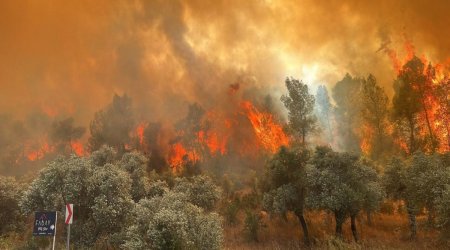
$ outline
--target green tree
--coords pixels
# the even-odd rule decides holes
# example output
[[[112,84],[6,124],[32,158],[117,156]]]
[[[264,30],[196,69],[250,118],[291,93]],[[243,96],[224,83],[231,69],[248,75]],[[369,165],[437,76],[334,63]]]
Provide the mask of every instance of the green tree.
[[[388,135],[386,130],[388,125],[388,98],[383,89],[377,83],[376,79],[373,75],[369,75],[362,83],[361,95],[362,97],[362,109],[361,107],[363,121],[366,125],[373,130],[372,137],[370,143],[372,147],[370,154],[371,158],[377,160],[387,152],[388,139]]]
[[[130,217],[130,212],[133,207],[133,203],[131,193],[132,182],[128,174],[116,165],[110,164],[104,166],[96,169],[88,181],[87,191],[90,198],[90,210],[89,220],[87,224],[94,229],[92,234],[95,239],[100,239],[104,245],[103,247],[107,246],[111,244],[117,246],[123,236],[121,234],[131,218]]]
[[[130,135],[135,126],[135,122],[132,111],[131,106],[132,103],[130,98],[126,95],[121,96],[117,95],[114,95],[112,103],[102,110],[98,111],[95,115],[93,120],[90,125],[90,132],[91,136],[89,139],[89,147],[91,151],[95,151],[99,149],[105,144],[110,146],[117,150],[120,156],[125,152],[125,145],[130,142]]]
[[[436,211],[436,204],[439,203],[444,194],[446,186],[450,184],[450,176],[449,165],[443,160],[444,156],[432,155],[426,155],[417,151],[414,155],[405,160],[401,160],[396,158],[392,159],[391,163],[386,167],[384,175],[384,184],[387,192],[390,197],[397,200],[402,200],[405,202],[410,226],[411,236],[412,239],[416,238],[417,230],[416,216],[418,212],[424,208],[427,208],[429,215],[429,222],[432,223],[434,215]]]
[[[209,211],[213,209],[215,205],[219,200],[221,196],[222,192],[220,188],[214,184],[212,180],[208,177],[203,175],[199,175],[189,178],[179,178],[175,179],[175,185],[173,189],[175,192],[184,193],[188,199],[189,202],[197,206]]]
[[[358,242],[358,236],[356,226],[356,217],[361,210],[368,207],[373,207],[380,203],[383,194],[381,186],[378,182],[378,177],[375,170],[363,162],[359,160],[357,156],[351,154],[334,152],[329,148],[325,147],[317,147],[315,153],[307,170],[307,176],[309,191],[306,203],[313,208],[320,209],[324,209],[334,213],[336,222],[336,235],[342,238],[342,225],[349,216],[351,219],[351,227],[354,239]]]
[[[129,174],[116,165],[106,163],[100,166],[94,164],[93,158],[73,156],[67,157],[60,157],[48,163],[46,168],[42,169],[38,176],[27,189],[21,199],[20,206],[24,214],[29,215],[34,211],[41,210],[55,210],[63,212],[65,204],[74,203],[74,221],[72,235],[74,242],[85,247],[91,247],[98,241],[104,241],[101,243],[117,245],[117,240],[124,226],[129,220],[128,216],[132,206],[131,191],[131,179]],[[102,154],[100,152],[93,152],[94,157]]]
[[[357,129],[360,125],[361,104],[361,100],[360,96],[361,92],[362,79],[354,77],[347,73],[344,78],[335,85],[332,90],[332,95],[336,104],[335,115],[337,122],[337,129],[339,133],[341,142],[339,144],[343,151],[359,153],[360,149],[360,140],[357,134]]]
[[[183,192],[181,192],[167,190],[162,194],[149,199],[142,199],[133,210],[134,219],[127,230],[125,241],[121,247],[127,249],[220,249],[223,241],[223,234],[221,226],[221,220],[217,213],[207,213],[201,208],[189,202],[190,198]]]
[[[439,226],[441,229],[442,234],[443,238],[448,239],[446,240],[450,239],[450,185],[447,185],[442,194],[442,198],[438,201],[437,206],[438,212]]]
[[[148,179],[146,176],[146,165],[148,160],[145,156],[140,153],[136,152],[131,152],[129,153],[125,153],[122,157],[121,161],[119,162],[119,166],[128,173],[132,181],[131,190],[131,194],[134,201],[137,202],[146,196],[148,192]]]
[[[284,95],[280,98],[288,111],[288,118],[289,120],[288,125],[291,132],[294,136],[295,139],[300,138],[301,145],[306,145],[307,136],[317,130],[316,126],[317,120],[313,113],[314,109],[314,105],[315,99],[313,95],[309,94],[308,86],[301,81],[292,78],[288,78],[285,80],[285,84],[288,91],[288,95]]]
[[[266,167],[262,187],[264,194],[263,203],[266,210],[273,213],[284,214],[288,211],[292,211],[298,217],[303,231],[304,242],[309,245],[309,239],[308,228],[304,217],[305,201],[307,189],[306,184],[307,184],[306,177],[305,167],[308,160],[308,152],[305,150],[290,150],[283,146],[278,153],[274,156]]]

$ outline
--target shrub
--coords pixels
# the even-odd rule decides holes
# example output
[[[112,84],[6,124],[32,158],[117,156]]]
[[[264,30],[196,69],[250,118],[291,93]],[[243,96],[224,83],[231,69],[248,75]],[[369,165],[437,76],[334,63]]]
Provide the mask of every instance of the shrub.
[[[235,201],[233,201],[226,206],[225,209],[224,216],[225,214],[226,223],[229,225],[233,225],[237,224],[237,215],[239,211],[239,204]]]
[[[135,222],[127,229],[125,243],[121,246],[126,249],[220,249],[223,238],[220,217],[215,213],[205,213],[203,209],[189,202],[185,193],[170,191],[161,196],[156,196],[150,199],[142,199],[137,205],[133,211]]]
[[[258,242],[258,233],[260,229],[261,225],[261,221],[259,215],[247,209],[246,213],[246,217],[244,223],[245,223],[244,228],[244,230],[248,239],[254,241]]]
[[[221,191],[219,187],[215,185],[209,177],[205,176],[195,176],[191,178],[177,178],[175,181],[174,191],[177,192],[184,193],[191,203],[207,210],[211,210],[217,202],[221,197]]]

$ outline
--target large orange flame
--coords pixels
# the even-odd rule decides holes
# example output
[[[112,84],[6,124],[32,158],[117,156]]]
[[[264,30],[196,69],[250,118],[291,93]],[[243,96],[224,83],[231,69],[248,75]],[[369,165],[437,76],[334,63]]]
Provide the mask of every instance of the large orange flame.
[[[82,156],[86,154],[86,152],[82,143],[77,141],[73,141],[75,142],[71,142],[71,146],[72,152],[76,154],[78,156]]]
[[[168,157],[168,161],[169,165],[172,169],[175,172],[180,170],[180,169],[187,160],[193,161],[197,161],[198,159],[197,154],[194,152],[190,152],[181,144],[183,143],[176,143],[171,146]]]
[[[425,55],[421,55],[420,59],[424,65],[424,69],[422,73],[425,79],[425,83],[413,83],[413,89],[419,91],[421,98],[422,111],[418,114],[419,128],[419,136],[423,138],[429,138],[426,140],[432,142],[427,144],[424,150],[431,152],[432,151],[444,152],[450,150],[450,114],[448,109],[449,89],[445,84],[449,85],[448,80],[449,75],[444,64],[440,64],[432,65]],[[395,52],[390,49],[386,49],[385,51],[393,61],[393,66],[399,76],[402,72],[402,67],[415,56],[415,47],[409,42],[405,42],[406,57],[402,60],[398,59]],[[408,154],[407,143],[399,137],[395,143],[404,151]]]
[[[263,147],[270,152],[275,153],[281,146],[289,144],[288,136],[284,132],[281,126],[274,121],[272,114],[258,111],[258,110],[250,101],[245,101],[240,104],[252,125],[255,133]]]

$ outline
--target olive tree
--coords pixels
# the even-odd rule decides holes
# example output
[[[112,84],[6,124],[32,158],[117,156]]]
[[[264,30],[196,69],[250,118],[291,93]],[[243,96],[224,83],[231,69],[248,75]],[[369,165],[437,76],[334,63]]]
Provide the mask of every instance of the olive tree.
[[[129,153],[125,153],[122,157],[121,161],[119,162],[119,166],[124,170],[130,175],[132,181],[131,192],[132,197],[135,202],[137,202],[146,196],[148,191],[148,179],[146,176],[146,165],[148,160],[145,156],[140,153],[136,152]]]
[[[207,183],[202,189],[196,189],[200,192],[195,193],[181,189],[181,184],[188,189],[193,189],[186,184],[187,180],[179,180],[174,189],[170,191],[162,181],[158,181],[156,185],[152,185],[152,189],[157,190],[152,198],[147,198],[143,199],[137,204],[133,210],[133,220],[130,227],[127,229],[125,241],[122,246],[125,249],[220,249],[223,239],[223,234],[221,224],[221,219],[217,213],[209,213],[202,208],[192,203],[199,200],[192,200],[192,195],[202,196],[204,192],[209,193],[206,188],[211,187],[212,192],[218,188]],[[206,201],[207,207],[211,204]]]
[[[69,157],[59,157],[48,163],[46,168],[42,169],[38,176],[27,189],[21,199],[20,206],[24,214],[30,215],[32,211],[43,210],[56,210],[62,212],[65,204],[74,203],[74,222],[72,235],[73,241],[82,246],[91,247],[101,239],[106,244],[117,244],[116,240],[122,229],[121,225],[126,225],[132,205],[131,192],[131,179],[128,173],[115,164],[94,160],[98,159],[107,159],[110,151],[106,150],[102,152],[94,152],[93,157],[80,157],[73,155]],[[94,162],[102,164],[101,166],[94,164]]]
[[[220,188],[214,184],[210,177],[202,175],[189,178],[179,178],[175,179],[175,183],[174,190],[176,192],[184,193],[191,203],[204,209],[208,210],[212,210],[217,202],[220,198],[222,192]]]
[[[405,202],[410,226],[411,236],[413,240],[416,236],[417,230],[416,215],[422,208],[427,208],[429,215],[429,222],[433,222],[434,214],[436,210],[436,206],[441,200],[445,192],[446,186],[450,184],[450,166],[444,161],[444,157],[437,155],[426,155],[417,151],[414,155],[404,160],[396,158],[392,159],[390,164],[386,167],[384,175],[384,184],[387,192],[390,197],[397,200],[402,200]]]
[[[450,185],[447,185],[445,189],[443,191],[441,199],[437,202],[438,219],[439,223],[439,227],[441,228],[442,236],[446,239],[450,239]]]
[[[304,236],[304,240],[305,244],[309,244],[308,228],[303,214],[305,205],[306,189],[306,176],[305,167],[308,160],[308,152],[304,150],[290,150],[283,146],[278,153],[274,156],[266,166],[264,178],[262,186],[264,193],[263,201],[265,209],[273,213],[284,214],[288,211],[292,211],[298,218],[301,224]]]
[[[360,211],[368,206],[376,206],[380,201],[383,194],[381,187],[378,182],[378,177],[375,170],[363,162],[356,156],[351,154],[334,152],[329,147],[317,147],[315,153],[307,169],[308,191],[307,204],[313,208],[320,209],[324,209],[334,213],[336,224],[336,235],[342,238],[342,225],[349,216],[351,219],[351,228],[355,241],[359,241],[356,227],[356,217]]]
[[[281,96],[281,100],[288,111],[288,120],[289,118],[288,126],[290,131],[293,135],[302,145],[306,145],[307,139],[309,135],[317,130],[317,119],[313,113],[315,100],[314,96],[309,93],[308,85],[296,79],[292,78],[288,78],[284,81],[289,94]]]

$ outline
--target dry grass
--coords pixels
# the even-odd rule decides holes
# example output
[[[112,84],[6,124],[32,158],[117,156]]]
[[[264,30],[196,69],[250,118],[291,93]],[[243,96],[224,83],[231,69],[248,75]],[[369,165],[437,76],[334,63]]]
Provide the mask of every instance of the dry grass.
[[[426,224],[426,216],[418,216],[418,239],[413,241],[409,240],[409,234],[407,216],[399,214],[374,214],[372,218],[373,226],[368,226],[365,216],[360,216],[357,221],[357,226],[360,237],[360,243],[355,243],[352,238],[349,219],[343,226],[344,240],[339,240],[334,238],[334,229],[335,225],[332,215],[324,212],[307,212],[306,217],[312,242],[312,249],[420,249],[450,249],[449,246],[439,240],[439,232],[433,228],[429,228]],[[280,217],[268,218],[263,219],[264,226],[259,233],[259,242],[248,242],[243,231],[243,222],[244,216],[241,212],[238,217],[239,225],[225,227],[225,236],[224,249],[299,249],[306,248],[302,241],[303,234],[296,217],[292,214],[288,214],[287,221]]]

